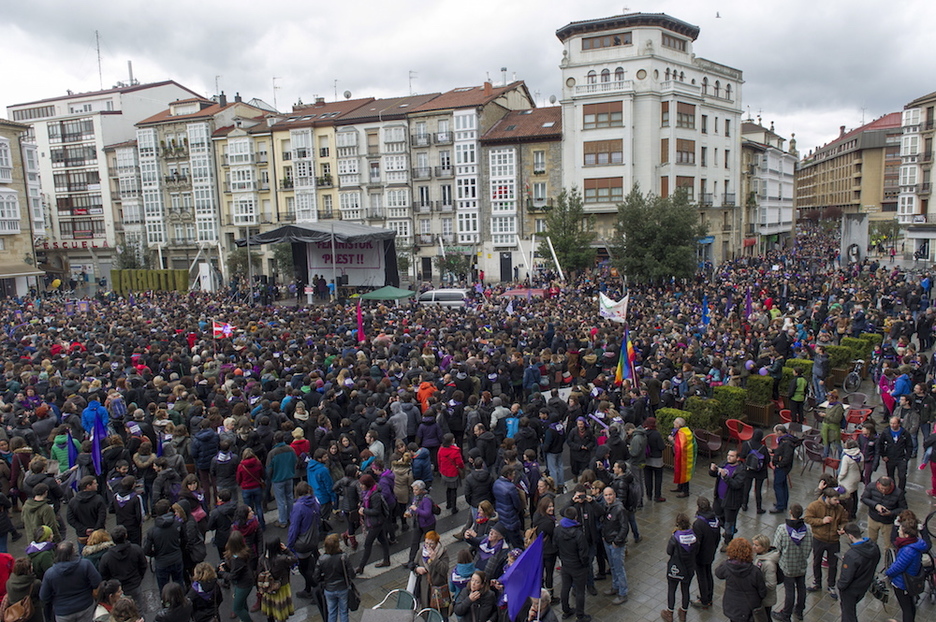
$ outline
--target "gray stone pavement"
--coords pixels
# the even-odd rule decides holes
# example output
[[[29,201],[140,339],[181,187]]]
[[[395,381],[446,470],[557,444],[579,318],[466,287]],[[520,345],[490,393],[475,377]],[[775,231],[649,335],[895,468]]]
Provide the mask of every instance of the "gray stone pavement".
[[[708,459],[700,459],[692,481],[689,498],[679,499],[669,492],[672,472],[664,472],[665,503],[649,503],[636,515],[642,539],[638,544],[630,544],[625,566],[630,590],[628,603],[616,607],[601,591],[610,586],[610,578],[596,584],[600,596],[587,596],[587,610],[595,622],[608,622],[612,620],[657,620],[666,600],[665,548],[678,512],[687,512],[691,517],[695,507],[694,497],[703,494],[711,498],[713,481],[707,474]],[[363,609],[378,604],[389,590],[406,587],[408,571],[400,566],[407,558],[411,532],[399,533],[399,542],[391,548],[393,564],[387,569],[377,569],[372,565],[381,558],[377,550],[373,553],[365,574],[356,581],[362,595],[362,609],[350,615],[354,622],[360,620]],[[927,496],[930,472],[917,470],[918,461],[913,460],[909,470],[907,495],[909,506],[922,518],[936,509],[932,499]],[[748,512],[742,512],[738,521],[738,535],[750,538],[760,532],[771,537],[783,518],[779,515],[756,515],[753,500]],[[820,465],[809,466],[801,475],[802,463],[798,463],[791,474],[791,500],[805,505],[814,499],[812,492],[821,473]],[[840,618],[838,603],[823,591],[807,595],[806,622],[831,622]],[[461,511],[455,517],[444,511],[439,518],[438,529],[453,561],[457,550],[466,545],[453,539],[453,534],[466,522],[468,514],[464,502],[459,499]],[[899,616],[899,608],[892,596],[885,612],[880,602],[868,596],[859,604],[859,619],[868,622],[884,621]],[[691,609],[688,614],[689,621],[724,620],[720,606],[725,583],[716,579],[714,607],[704,611]],[[150,573],[143,584],[146,620],[153,620],[158,602],[154,577]],[[320,619],[317,610],[310,601],[296,599],[297,611],[291,620]],[[276,517],[275,503],[271,501],[267,515],[267,535],[277,535],[285,539],[285,529],[271,527]],[[919,620],[936,619],[936,607],[927,600],[919,609]],[[221,609],[221,621],[229,619],[232,596],[227,591]],[[14,557],[22,555],[28,542],[24,538],[8,547]],[[764,488],[764,507],[769,509],[775,500],[769,482]],[[208,533],[208,562],[219,562]],[[858,518],[863,527],[867,525],[867,511],[860,509]],[[293,591],[302,589],[301,579],[293,574]],[[444,492],[437,486],[433,496],[444,503]],[[108,515],[107,527],[114,526],[114,515]],[[560,498],[558,505],[563,507],[567,500],[567,496]],[[716,566],[725,557],[720,552],[715,561]],[[259,622],[264,618],[257,612],[253,618]],[[557,590],[560,582],[558,571],[555,575]],[[18,514],[13,514],[14,522],[21,523]],[[871,395],[870,385],[866,383],[864,390]],[[356,563],[360,553],[355,553],[351,559]],[[693,583],[692,596],[696,598],[697,590]],[[68,537],[75,537],[72,529],[68,528]],[[781,587],[779,596],[782,603],[783,591]],[[340,520],[333,523],[339,528]]]

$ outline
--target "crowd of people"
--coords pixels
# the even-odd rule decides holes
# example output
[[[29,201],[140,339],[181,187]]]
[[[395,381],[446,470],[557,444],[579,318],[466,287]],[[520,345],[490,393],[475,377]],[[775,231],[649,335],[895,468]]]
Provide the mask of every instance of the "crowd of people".
[[[543,542],[543,595],[527,603],[521,617],[587,621],[586,602],[606,576],[612,604],[628,603],[627,549],[640,538],[636,514],[644,504],[663,503],[664,452],[672,445],[680,465],[673,490],[680,506],[666,550],[667,601],[660,615],[666,622],[714,605],[714,577],[726,581],[723,612],[732,621],[803,618],[807,592],[823,590],[840,601],[843,620],[856,620],[855,608],[880,566],[880,545],[898,552],[886,569],[906,620],[914,619],[915,586],[928,545],[904,496],[908,465],[929,462],[936,490],[936,459],[929,351],[933,316],[930,279],[869,261],[840,267],[833,234],[808,228],[786,249],[727,262],[685,281],[630,286],[628,326],[637,356],[635,377],[614,383],[622,339],[621,326],[598,318],[596,295],[621,298],[623,284],[601,268],[558,285],[550,273],[539,275],[551,296],[505,301],[498,296],[508,285],[476,285],[472,303],[464,309],[373,303],[364,304],[361,334],[354,305],[256,306],[230,296],[147,292],[124,298],[101,293],[84,313],[53,300],[30,298],[3,306],[0,466],[0,569],[8,568],[7,605],[31,602],[30,620],[138,622],[143,580],[152,565],[160,597],[159,622],[214,621],[227,592],[241,621],[260,611],[269,622],[286,620],[300,599],[317,602],[328,622],[345,621],[357,598],[353,580],[366,572],[377,543],[377,569],[389,566],[392,545],[409,542],[410,587],[423,605],[470,622],[507,620],[503,575],[535,539]],[[822,428],[829,456],[842,454],[838,475],[823,477],[816,497],[791,503],[787,481],[801,437],[778,425],[774,450],[764,445],[764,430],[708,468],[712,486],[693,489],[692,433],[680,418],[671,430],[657,430],[657,412],[725,383],[744,386],[750,373],[777,370],[790,357],[814,359],[812,378],[793,378],[793,402],[829,400]],[[882,411],[840,449],[836,404],[823,347],[848,335],[878,330],[895,354],[881,375]],[[771,511],[784,519],[773,534],[737,534],[737,518],[753,496],[755,512],[764,514],[764,483],[772,478],[775,500]],[[443,511],[465,518],[454,542],[444,542],[437,526]],[[8,535],[14,542],[25,535],[30,544],[20,559],[6,554]],[[289,580],[295,568],[303,587],[293,594]],[[228,325],[220,339],[213,335],[213,321]],[[267,525],[265,511],[276,507],[276,520]],[[812,583],[805,585],[811,555]]]

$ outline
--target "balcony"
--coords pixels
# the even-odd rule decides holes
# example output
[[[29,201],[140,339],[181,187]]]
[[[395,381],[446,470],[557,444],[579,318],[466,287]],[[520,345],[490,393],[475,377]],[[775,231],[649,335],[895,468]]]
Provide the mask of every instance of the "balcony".
[[[446,203],[445,200],[439,202],[438,211],[444,213],[450,213],[454,211],[454,205],[450,202]]]
[[[185,236],[183,237],[172,237],[169,241],[171,245],[178,246],[193,246],[197,243],[197,238],[193,236]]]
[[[326,176],[316,177],[316,186],[320,188],[329,188],[333,187],[333,183],[331,175],[324,175]]]
[[[430,246],[434,245],[435,241],[435,236],[431,234],[420,234],[418,237],[418,243],[423,246]]]
[[[736,193],[724,193],[723,198],[722,207],[731,207],[736,205]]]
[[[292,190],[294,187],[294,180],[289,178],[280,180],[278,187],[279,187],[279,190]]]
[[[443,234],[441,237],[443,242],[449,244],[453,243],[455,239],[455,235],[451,233],[447,234]]]
[[[452,143],[453,137],[452,132],[438,132],[434,134],[434,141],[436,145],[448,144]]]
[[[598,82],[589,84],[581,85],[575,87],[575,95],[580,95],[604,93],[620,92],[633,90],[633,82],[629,80],[619,80],[621,81]],[[663,84],[666,85],[665,81]]]
[[[701,197],[700,200],[699,205],[703,207],[712,207],[714,200],[714,195],[711,193],[701,193]]]
[[[414,202],[413,206],[415,213],[422,214],[426,214],[431,212],[432,205],[432,201],[420,201],[418,200]]]
[[[185,175],[168,175],[164,177],[165,184],[170,188],[176,188],[189,185],[189,177]]]
[[[230,193],[253,192],[257,190],[257,181],[238,181],[236,182],[225,182],[225,192]]]
[[[181,146],[170,146],[161,148],[161,154],[164,159],[180,159],[187,158],[189,154],[187,147]]]
[[[532,213],[539,212],[545,212],[552,208],[552,200],[544,198],[533,198],[527,200],[527,210]]]
[[[933,157],[933,153],[932,152],[928,152],[920,155],[919,160],[921,162],[928,162],[932,161]]]
[[[545,165],[540,165],[536,164],[538,165],[534,165],[533,171],[533,175],[538,176],[543,175],[547,174],[546,173]]]
[[[328,147],[323,147],[319,148],[319,157],[322,158],[328,158],[329,156],[330,151]]]
[[[366,213],[366,218],[369,220],[382,220],[386,219],[385,211],[381,208],[369,208]]]
[[[298,148],[293,150],[293,159],[307,159],[311,158],[311,149],[305,148]]]
[[[321,220],[331,219],[335,218],[333,210],[318,210],[318,219]]]
[[[431,134],[415,134],[411,136],[411,146],[416,147],[428,147],[431,143]]]
[[[262,180],[257,182],[257,189],[260,191],[269,191],[270,187],[270,185],[268,181],[262,181]]]
[[[925,182],[920,185],[920,189],[918,193],[919,194],[930,194],[931,190],[931,182]]]
[[[431,178],[431,167],[418,167],[412,169],[412,176],[413,180],[427,180]]]
[[[377,174],[371,173],[368,178],[368,185],[381,185],[381,178],[379,173]]]
[[[453,177],[454,173],[453,167],[449,165],[450,166],[439,166],[435,167],[435,178],[449,178]]]
[[[295,211],[290,211],[292,212],[287,212],[278,214],[278,222],[296,222],[296,215]]]
[[[261,152],[257,154],[257,161],[256,159],[257,164],[265,164],[269,161],[267,152]]]

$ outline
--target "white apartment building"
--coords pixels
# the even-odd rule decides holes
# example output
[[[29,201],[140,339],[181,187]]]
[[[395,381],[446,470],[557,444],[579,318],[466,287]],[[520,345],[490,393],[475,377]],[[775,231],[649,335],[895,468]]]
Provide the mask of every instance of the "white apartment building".
[[[700,240],[699,255],[702,260],[720,261],[731,256],[733,244],[739,239],[740,134],[742,71],[695,56],[693,45],[701,29],[664,14],[632,14],[569,23],[555,33],[564,46],[562,62],[563,154],[564,187],[577,186],[582,190],[586,211],[597,215],[598,253],[602,256],[612,236],[616,206],[636,183],[642,191],[666,196],[683,187],[700,206],[700,217],[709,228],[709,235]]]
[[[907,245],[906,253],[914,252],[929,260],[936,256],[936,245],[930,242],[936,240],[936,215],[930,213],[930,196],[932,192],[932,177],[934,149],[934,138],[936,134],[936,93],[930,93],[907,104],[902,112],[901,161],[899,180],[898,213],[898,222],[907,226],[906,236],[912,244]]]
[[[11,119],[30,125],[38,154],[42,191],[50,209],[45,235],[37,235],[35,243],[40,262],[51,272],[65,277],[76,276],[84,272],[89,280],[107,278],[113,263],[117,237],[111,185],[102,180],[108,180],[108,164],[104,154],[104,147],[132,139],[135,134],[134,124],[164,108],[167,102],[194,96],[194,92],[170,80],[147,84],[133,84],[100,91],[77,93],[9,106],[7,112]]]
[[[745,220],[742,245],[745,254],[757,254],[773,248],[775,244],[784,245],[793,237],[795,177],[795,170],[798,159],[795,139],[791,140],[787,149],[785,139],[776,134],[772,124],[769,129],[751,121],[745,121],[742,125],[742,162],[743,166],[742,195]]]

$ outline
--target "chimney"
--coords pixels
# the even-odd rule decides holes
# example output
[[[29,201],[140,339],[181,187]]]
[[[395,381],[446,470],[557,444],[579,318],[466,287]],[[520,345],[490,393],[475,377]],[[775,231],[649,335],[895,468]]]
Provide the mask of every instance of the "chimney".
[[[503,84],[505,87],[507,84],[507,67],[503,67],[501,68]]]
[[[318,108],[326,106],[325,105],[325,98],[323,97],[316,97],[315,100],[314,106]]]
[[[222,107],[226,106],[228,102],[227,103],[227,98],[225,93],[222,91],[218,97],[218,105]]]
[[[492,90],[492,86],[491,82],[487,81],[485,81],[483,87],[483,92],[485,96],[491,96],[493,91]]]
[[[237,103],[241,103],[242,101],[242,99],[239,93],[240,92],[236,92],[234,99],[234,102]]]
[[[845,135],[846,126],[845,125],[841,125],[840,128],[840,137]]]

